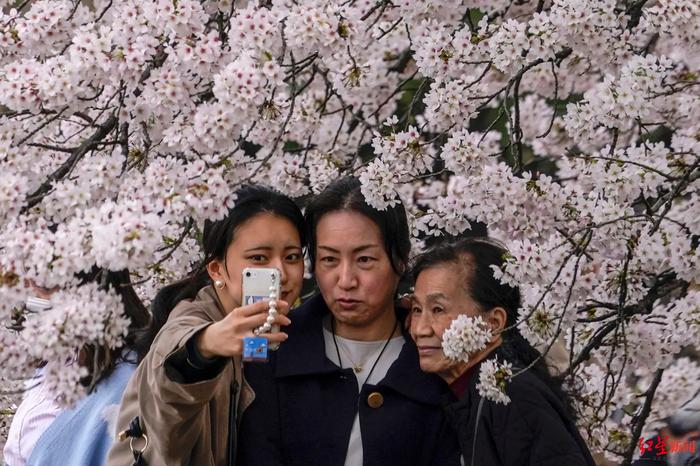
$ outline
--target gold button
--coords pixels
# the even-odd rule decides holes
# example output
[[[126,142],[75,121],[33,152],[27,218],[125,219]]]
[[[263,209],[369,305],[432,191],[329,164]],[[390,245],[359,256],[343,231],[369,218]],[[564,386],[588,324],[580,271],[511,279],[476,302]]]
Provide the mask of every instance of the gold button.
[[[382,406],[384,401],[382,394],[378,392],[373,392],[368,396],[367,401],[368,405],[372,408],[378,408]]]

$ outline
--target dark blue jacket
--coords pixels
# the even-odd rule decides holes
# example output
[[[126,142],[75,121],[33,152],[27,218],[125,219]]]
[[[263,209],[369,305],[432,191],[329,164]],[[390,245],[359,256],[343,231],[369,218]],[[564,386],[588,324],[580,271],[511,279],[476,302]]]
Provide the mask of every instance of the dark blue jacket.
[[[289,336],[267,364],[251,363],[245,366],[245,376],[257,395],[255,400],[245,412],[241,421],[238,455],[239,464],[254,466],[292,465],[307,466],[343,466],[355,413],[359,410],[365,466],[394,466],[459,465],[459,448],[455,433],[447,424],[441,405],[448,390],[447,385],[437,376],[423,373],[419,367],[417,350],[410,338],[405,335],[406,341],[397,360],[393,363],[384,379],[376,385],[365,384],[358,396],[357,382],[351,368],[341,369],[326,358],[321,319],[329,312],[321,296],[316,296],[290,314],[292,324],[285,329]],[[366,399],[373,391],[383,395],[383,404],[376,408],[370,407]]]

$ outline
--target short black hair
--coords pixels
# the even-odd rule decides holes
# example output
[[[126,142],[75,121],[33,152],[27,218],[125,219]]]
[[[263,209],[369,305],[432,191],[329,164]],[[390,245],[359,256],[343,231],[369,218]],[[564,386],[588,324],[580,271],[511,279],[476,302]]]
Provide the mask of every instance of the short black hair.
[[[395,273],[400,276],[404,273],[408,263],[411,245],[408,224],[405,210],[403,205],[400,201],[392,207],[388,207],[384,210],[378,210],[367,203],[361,191],[361,182],[355,177],[345,177],[331,183],[325,190],[312,199],[305,211],[306,234],[309,255],[311,262],[311,268],[313,272],[316,256],[316,234],[317,226],[321,218],[328,213],[340,211],[350,211],[359,213],[370,219],[379,229],[384,245],[385,250]]]
[[[501,307],[507,312],[508,318],[506,327],[514,326],[517,322],[518,311],[520,304],[520,293],[519,288],[502,283],[495,278],[492,267],[502,268],[509,253],[506,248],[494,240],[486,237],[469,237],[452,242],[442,242],[415,258],[411,273],[414,282],[423,270],[448,263],[456,265],[465,272],[460,278],[464,281],[464,286],[470,296],[481,308],[484,312],[497,307]]]

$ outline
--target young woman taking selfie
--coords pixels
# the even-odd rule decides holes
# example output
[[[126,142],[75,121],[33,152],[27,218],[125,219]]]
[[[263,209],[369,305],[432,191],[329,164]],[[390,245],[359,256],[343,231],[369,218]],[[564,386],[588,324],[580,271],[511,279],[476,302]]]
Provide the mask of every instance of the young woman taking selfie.
[[[277,268],[280,272],[280,292],[274,324],[286,325],[290,322],[285,315],[300,293],[303,275],[303,218],[297,206],[287,197],[263,187],[245,187],[238,191],[236,205],[223,220],[206,223],[203,234],[204,262],[191,276],[160,291],[154,301],[150,336],[155,337],[148,353],[127,386],[120,410],[117,427],[123,440],[115,442],[110,452],[108,465],[121,466],[135,464],[154,465],[233,465],[235,453],[237,420],[254,398],[254,394],[240,372],[244,338],[254,336],[254,330],[266,323],[268,316],[268,301],[242,306],[242,271],[249,267]],[[286,341],[286,333],[275,332],[262,334],[271,344]]]

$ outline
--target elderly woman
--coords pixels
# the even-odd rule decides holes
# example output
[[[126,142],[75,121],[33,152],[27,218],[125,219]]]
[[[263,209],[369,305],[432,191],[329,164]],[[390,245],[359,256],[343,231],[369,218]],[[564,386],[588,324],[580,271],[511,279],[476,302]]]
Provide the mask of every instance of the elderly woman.
[[[458,242],[439,245],[419,257],[414,266],[415,291],[411,306],[411,334],[418,348],[421,368],[426,372],[436,373],[448,383],[454,396],[447,407],[448,419],[458,433],[464,464],[468,466],[595,466],[594,462],[573,421],[568,402],[559,386],[549,374],[538,352],[526,342],[515,327],[520,298],[519,290],[503,284],[494,278],[492,266],[501,267],[507,250],[487,239],[468,238]],[[446,357],[442,348],[443,333],[461,313],[471,317],[480,316],[494,335],[482,350],[469,355],[468,362],[455,361]],[[512,379],[506,386],[506,395],[511,399],[508,404],[500,404],[482,397],[477,388],[479,369],[484,362],[495,358],[513,364],[513,373],[534,363],[532,368]],[[514,329],[501,332],[506,327]]]

